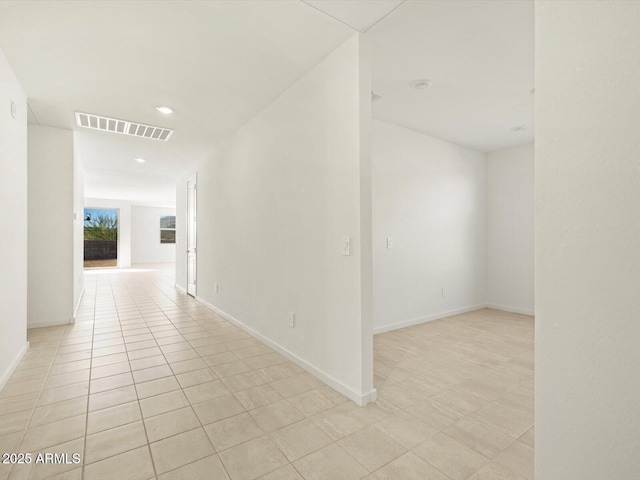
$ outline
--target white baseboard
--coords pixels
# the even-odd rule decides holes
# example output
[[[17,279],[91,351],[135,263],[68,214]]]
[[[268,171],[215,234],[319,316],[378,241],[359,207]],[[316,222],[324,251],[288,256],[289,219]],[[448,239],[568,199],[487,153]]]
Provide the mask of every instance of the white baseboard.
[[[376,327],[372,330],[374,335],[412,326],[431,321],[444,318],[455,315],[481,309],[486,307],[485,303],[484,304],[476,305],[447,311],[429,315],[400,322]]]
[[[353,390],[322,370],[304,360],[297,355],[276,343],[242,322],[213,305],[200,297],[195,296],[196,300],[203,305],[209,308],[222,317],[240,328],[244,331],[295,363],[299,366],[360,406],[364,406],[371,402],[375,401],[377,397],[377,390],[373,389],[367,393],[361,394]]]
[[[72,317],[66,320],[56,321],[57,320],[45,321],[35,321],[37,322],[29,321],[27,323],[27,329],[39,328],[55,326],[61,326],[75,324],[75,319],[76,318]]]
[[[523,309],[517,307],[513,307],[496,304],[486,304],[486,308],[496,309],[499,310],[531,316],[535,316],[535,312],[533,310]]]
[[[360,403],[356,402],[360,406],[366,406],[367,404],[375,402],[377,399],[377,391],[375,388],[371,388],[373,389],[367,394],[361,396],[362,401]]]
[[[187,293],[186,289],[176,283],[177,284],[174,284],[175,289],[181,292],[182,293],[187,294]]]
[[[24,346],[20,350],[6,369],[0,377],[0,393],[7,383],[21,361],[29,349],[29,342],[25,342]]]

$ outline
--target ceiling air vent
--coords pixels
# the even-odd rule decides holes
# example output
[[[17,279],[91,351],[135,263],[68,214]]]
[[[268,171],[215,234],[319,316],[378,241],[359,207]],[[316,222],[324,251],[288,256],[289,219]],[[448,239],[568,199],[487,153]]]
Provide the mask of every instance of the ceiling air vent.
[[[76,121],[78,126],[92,129],[157,140],[166,141],[172,136],[174,130],[162,127],[148,125],[107,117],[87,113],[75,112]]]

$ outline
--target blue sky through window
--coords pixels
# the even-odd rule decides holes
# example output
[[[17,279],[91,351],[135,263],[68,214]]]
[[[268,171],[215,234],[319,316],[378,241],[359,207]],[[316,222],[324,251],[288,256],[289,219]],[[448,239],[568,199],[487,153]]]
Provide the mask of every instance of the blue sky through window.
[[[117,219],[118,213],[118,209],[108,209],[88,208],[84,208],[84,227],[91,226],[91,222],[88,220],[88,216],[93,219],[97,218],[99,215]]]

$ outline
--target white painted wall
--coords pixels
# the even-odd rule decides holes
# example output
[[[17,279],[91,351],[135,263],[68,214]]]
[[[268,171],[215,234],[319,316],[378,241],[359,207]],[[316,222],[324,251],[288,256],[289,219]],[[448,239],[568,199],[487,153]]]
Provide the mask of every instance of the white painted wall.
[[[84,171],[82,161],[77,146],[76,137],[74,132],[73,186],[73,213],[74,259],[74,272],[73,276],[74,286],[74,318],[78,309],[84,289],[84,271],[83,267],[84,257]]]
[[[372,354],[371,345],[370,294],[360,272],[370,269],[370,258],[360,245],[370,244],[370,219],[361,220],[361,212],[367,212],[369,159],[366,146],[369,142],[370,64],[359,36],[354,35],[233,135],[198,172],[198,296],[228,315],[274,346],[294,357],[314,373],[358,402],[368,402],[372,393]],[[184,214],[185,188],[182,179],[177,185],[178,219]],[[340,254],[343,236],[351,236],[351,256]],[[288,327],[289,312],[296,312],[296,328]],[[180,241],[184,239],[184,225],[179,221]],[[214,284],[219,284],[219,293],[214,293]],[[177,272],[183,268],[180,261]]]
[[[128,201],[119,200],[90,198],[84,198],[84,204],[86,208],[96,208],[119,209],[118,226],[118,249],[117,268],[130,268],[132,261],[132,247],[131,240],[132,236],[131,217],[131,205]]]
[[[536,6],[536,263],[536,480],[574,480],[637,479],[640,471],[640,374],[640,170],[640,3],[623,1],[601,2],[537,1]]]
[[[73,131],[68,129],[29,125],[28,131],[28,328],[50,325],[66,324],[73,321],[74,309],[74,164]]]
[[[26,336],[27,320],[27,247],[28,243],[27,208],[27,103],[26,96],[4,55],[0,49],[0,219],[0,264],[2,268],[0,279],[0,390],[3,388],[28,347]],[[10,109],[11,101],[16,104],[16,117],[12,117]]]
[[[487,302],[490,307],[532,315],[534,311],[534,145],[530,144],[493,152],[487,154]]]
[[[160,244],[160,216],[169,215],[176,216],[176,208],[170,208],[150,207],[144,206],[131,206],[131,260],[132,264],[174,263],[176,259],[176,244]]]
[[[485,304],[485,236],[486,198],[485,154],[443,141],[405,128],[378,121],[373,121],[373,252],[374,332],[381,332],[481,307]],[[387,248],[387,237],[392,238],[392,248]],[[447,296],[441,295],[443,286]]]

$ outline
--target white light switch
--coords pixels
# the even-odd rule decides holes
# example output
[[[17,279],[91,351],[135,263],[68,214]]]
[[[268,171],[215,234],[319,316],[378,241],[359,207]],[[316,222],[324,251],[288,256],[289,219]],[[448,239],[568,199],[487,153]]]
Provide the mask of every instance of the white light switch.
[[[349,236],[344,236],[342,240],[342,255],[345,256],[350,256],[350,240],[351,240]]]
[[[289,312],[289,326],[290,328],[294,328],[295,326],[295,313],[293,312]]]
[[[215,283],[214,286],[214,293],[218,293],[219,292],[219,288],[217,283]]]
[[[387,237],[387,249],[389,249],[393,248],[393,239],[391,237]]]

